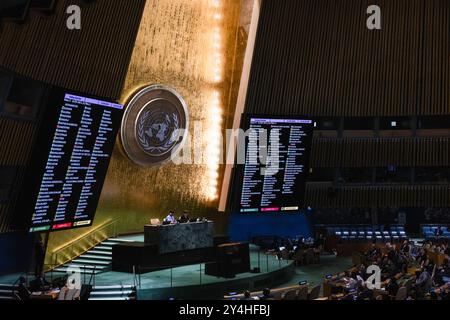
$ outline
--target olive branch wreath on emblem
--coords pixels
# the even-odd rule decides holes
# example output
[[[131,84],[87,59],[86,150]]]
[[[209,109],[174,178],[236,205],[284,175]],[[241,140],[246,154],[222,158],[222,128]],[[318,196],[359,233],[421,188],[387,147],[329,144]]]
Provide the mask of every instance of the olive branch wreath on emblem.
[[[145,122],[147,119],[150,113],[150,111],[146,111],[141,118],[138,123],[138,139],[141,145],[144,149],[144,150],[152,152],[165,152],[171,148],[174,141],[175,141],[174,136],[173,136],[169,139],[161,146],[155,147],[149,144],[149,143],[145,136]],[[172,119],[174,127],[178,129],[179,127],[179,122],[178,117],[174,112],[172,115]]]

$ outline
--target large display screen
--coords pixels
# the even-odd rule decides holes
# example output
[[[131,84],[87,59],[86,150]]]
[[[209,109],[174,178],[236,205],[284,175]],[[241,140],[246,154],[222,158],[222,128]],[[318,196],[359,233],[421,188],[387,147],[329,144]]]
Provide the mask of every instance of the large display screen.
[[[299,118],[293,119],[273,117],[254,117],[250,116],[247,120],[248,129],[245,141],[245,164],[241,168],[242,185],[239,211],[244,214],[253,213],[298,212],[304,205],[305,185],[309,167],[310,150],[314,124],[312,120]]]
[[[35,164],[29,178],[30,183],[36,188],[29,188],[30,193],[25,198],[31,199],[33,205],[28,209],[32,211],[31,223],[28,223],[29,232],[46,232],[91,226],[93,222],[98,203],[123,113],[123,106],[115,103],[69,93],[57,93],[57,99],[51,99],[46,111],[44,121],[45,127],[40,130],[40,136],[33,157]]]

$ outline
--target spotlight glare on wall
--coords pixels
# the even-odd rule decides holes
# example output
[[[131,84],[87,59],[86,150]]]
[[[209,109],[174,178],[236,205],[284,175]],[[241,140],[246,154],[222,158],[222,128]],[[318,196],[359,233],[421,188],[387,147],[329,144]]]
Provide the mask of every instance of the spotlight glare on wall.
[[[207,161],[207,175],[208,179],[206,195],[209,200],[213,201],[218,199],[218,188],[220,175],[219,173],[222,154],[222,134],[223,112],[221,95],[219,89],[213,89],[208,100],[207,121],[207,126],[206,135],[208,140],[205,145]],[[211,27],[208,32],[210,50],[207,73],[207,78],[215,88],[224,80],[224,56],[223,49],[224,45],[221,25],[223,16],[220,0],[208,0],[210,5],[211,15]]]

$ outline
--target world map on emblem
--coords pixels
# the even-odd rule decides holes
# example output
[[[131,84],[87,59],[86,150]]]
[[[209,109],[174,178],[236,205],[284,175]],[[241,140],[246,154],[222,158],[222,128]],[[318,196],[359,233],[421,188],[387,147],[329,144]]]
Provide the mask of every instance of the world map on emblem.
[[[137,164],[144,166],[159,165],[170,160],[172,155],[183,145],[187,133],[188,121],[188,117],[187,106],[183,99],[174,89],[165,86],[155,85],[146,88],[138,92],[131,100],[128,105],[122,122],[121,139],[122,145],[125,152],[130,159]]]

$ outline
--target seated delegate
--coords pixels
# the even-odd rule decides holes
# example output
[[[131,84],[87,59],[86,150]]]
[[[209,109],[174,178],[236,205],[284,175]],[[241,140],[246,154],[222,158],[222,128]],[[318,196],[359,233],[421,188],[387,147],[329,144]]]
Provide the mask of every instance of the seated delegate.
[[[175,224],[177,222],[175,217],[175,213],[172,211],[171,210],[165,219],[164,218],[164,223],[169,224]]]
[[[178,223],[188,223],[190,220],[189,216],[187,211],[184,211],[182,216],[178,219]]]

